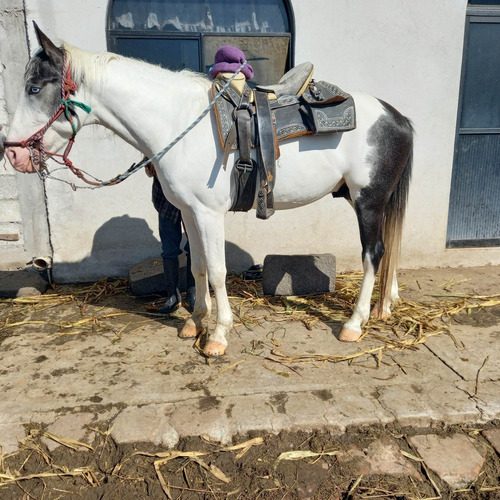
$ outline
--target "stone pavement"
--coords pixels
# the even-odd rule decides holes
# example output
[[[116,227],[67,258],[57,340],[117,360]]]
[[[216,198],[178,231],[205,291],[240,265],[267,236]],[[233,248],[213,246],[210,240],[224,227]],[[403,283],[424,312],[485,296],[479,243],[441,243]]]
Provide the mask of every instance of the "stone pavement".
[[[463,488],[477,478],[488,450],[500,451],[500,325],[453,325],[452,336],[434,336],[416,350],[392,351],[381,360],[374,356],[365,356],[351,363],[278,364],[268,359],[273,348],[289,354],[314,353],[346,355],[369,349],[372,345],[369,339],[353,344],[339,342],[335,336],[337,326],[319,322],[308,328],[300,322],[260,320],[248,325],[239,324],[235,327],[226,356],[208,363],[193,349],[192,342],[181,341],[176,335],[183,322],[146,317],[127,305],[121,311],[114,307],[87,305],[86,315],[101,318],[93,325],[75,326],[75,318],[82,318],[77,303],[45,310],[46,322],[40,325],[28,323],[35,313],[28,312],[24,323],[13,329],[0,345],[0,440],[4,453],[14,451],[26,433],[24,425],[33,422],[44,424],[53,435],[92,443],[93,429],[98,422],[106,422],[117,443],[149,442],[173,449],[181,437],[202,435],[225,444],[251,431],[266,432],[323,430],[338,435],[356,428],[373,425],[415,429],[408,441],[410,451],[403,452],[390,436],[376,441],[367,449],[352,449],[348,458],[357,460],[356,470],[361,474],[402,474],[419,479],[420,473],[412,466],[419,461],[453,489]],[[437,431],[452,424],[488,424],[489,430],[475,437],[458,431],[445,435]],[[118,314],[124,317],[119,328],[106,322]]]

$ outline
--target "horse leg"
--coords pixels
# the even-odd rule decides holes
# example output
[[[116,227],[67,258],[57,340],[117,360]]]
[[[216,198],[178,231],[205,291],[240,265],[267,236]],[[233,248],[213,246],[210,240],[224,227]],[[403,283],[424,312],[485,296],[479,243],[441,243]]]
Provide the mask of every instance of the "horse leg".
[[[371,312],[371,317],[376,319],[385,320],[391,316],[391,306],[396,303],[400,300],[398,284],[396,272],[394,270],[390,293],[389,300],[385,299],[382,309],[379,303],[375,304]]]
[[[355,209],[357,214],[362,246],[362,258],[364,274],[359,295],[351,318],[346,322],[341,331],[339,336],[339,340],[346,341],[356,341],[362,334],[362,328],[368,320],[370,315],[370,303],[376,276],[380,262],[384,253],[384,245],[382,239],[382,231],[383,211],[380,203],[378,207],[375,199],[364,199],[363,195],[359,194],[354,204]]]
[[[233,318],[226,290],[225,240],[224,227],[224,215],[216,212],[209,212],[205,209],[202,215],[196,213],[196,226],[198,230],[202,252],[206,260],[208,276],[208,280],[214,292],[217,308],[216,326],[214,331],[209,333],[207,341],[203,349],[204,353],[208,356],[219,356],[224,354],[227,346],[226,334],[231,330],[233,323]]]
[[[183,213],[183,219],[189,239],[190,247],[191,269],[195,281],[196,295],[195,305],[191,317],[187,319],[179,335],[181,339],[191,339],[197,337],[203,330],[205,321],[209,318],[211,311],[211,301],[207,279],[207,268],[206,263],[197,229],[191,216]]]

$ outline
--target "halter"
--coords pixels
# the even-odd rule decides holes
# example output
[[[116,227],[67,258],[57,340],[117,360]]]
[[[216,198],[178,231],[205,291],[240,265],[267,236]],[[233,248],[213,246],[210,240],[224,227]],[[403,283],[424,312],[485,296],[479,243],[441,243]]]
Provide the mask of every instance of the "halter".
[[[85,179],[82,172],[76,168],[68,157],[74,143],[77,131],[71,111],[70,105],[77,106],[87,113],[91,113],[91,108],[84,103],[70,99],[71,95],[74,94],[78,87],[72,78],[70,63],[66,61],[66,55],[63,53],[63,69],[61,89],[61,102],[53,115],[44,126],[27,139],[19,142],[4,142],[4,147],[19,147],[29,149],[32,163],[35,170],[41,177],[48,176],[48,169],[46,163],[46,154],[51,155],[56,162],[67,167],[79,178],[90,184],[99,185],[98,183]],[[43,136],[50,127],[63,113],[71,126],[72,130],[72,134],[62,155],[54,152],[45,151],[43,143]],[[61,160],[56,159],[55,157],[61,158]],[[38,170],[35,166],[39,166]]]

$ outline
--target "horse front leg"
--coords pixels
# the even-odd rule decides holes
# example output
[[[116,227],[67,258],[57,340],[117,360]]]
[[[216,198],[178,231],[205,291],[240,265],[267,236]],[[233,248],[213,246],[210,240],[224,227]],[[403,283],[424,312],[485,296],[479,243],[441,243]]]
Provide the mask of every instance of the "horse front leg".
[[[189,240],[191,263],[191,271],[195,280],[196,299],[194,308],[191,317],[187,319],[179,335],[181,339],[191,339],[196,337],[204,330],[204,325],[210,316],[211,312],[211,301],[207,279],[207,271],[206,260],[203,251],[199,235],[195,225],[192,215],[183,213],[183,220],[185,225]]]
[[[232,328],[233,324],[233,317],[226,291],[225,237],[224,230],[224,214],[209,212],[205,212],[200,215],[196,214],[196,224],[200,237],[200,241],[206,261],[208,276],[208,280],[214,292],[217,309],[216,326],[214,331],[209,332],[206,343],[203,349],[205,355],[212,357],[215,356],[220,356],[224,354],[227,346],[226,336]]]

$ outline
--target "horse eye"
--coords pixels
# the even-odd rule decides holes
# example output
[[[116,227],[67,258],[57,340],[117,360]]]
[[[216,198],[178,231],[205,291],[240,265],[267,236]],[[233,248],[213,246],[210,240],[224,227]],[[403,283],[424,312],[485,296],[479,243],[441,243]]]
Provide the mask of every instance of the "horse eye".
[[[41,88],[36,86],[33,86],[29,88],[29,94],[38,94],[40,92]]]

